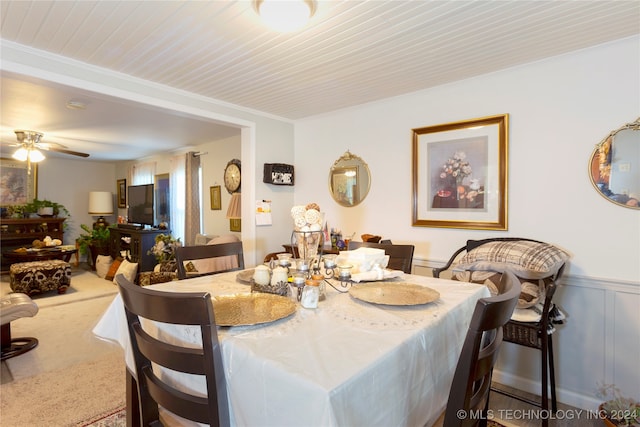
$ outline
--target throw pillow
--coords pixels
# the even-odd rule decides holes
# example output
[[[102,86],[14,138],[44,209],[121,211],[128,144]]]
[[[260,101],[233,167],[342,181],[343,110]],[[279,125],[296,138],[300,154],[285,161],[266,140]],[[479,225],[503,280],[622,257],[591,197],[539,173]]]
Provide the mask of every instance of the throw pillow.
[[[105,277],[109,270],[113,262],[113,257],[106,255],[98,255],[96,261],[96,271],[97,275],[101,278],[105,278]]]
[[[456,270],[477,270],[501,272],[509,270],[519,277],[529,279],[541,279],[554,275],[570,257],[569,253],[553,245],[545,243],[520,240],[510,241],[496,241],[486,242],[469,240],[467,244],[467,253],[461,258],[456,266]]]
[[[109,269],[104,278],[109,281],[113,281],[114,278],[119,267],[123,260],[122,258],[116,258],[112,263]]]
[[[544,302],[546,286],[552,282],[552,278],[548,277],[543,279],[527,279],[518,277],[521,284],[521,293],[518,300],[517,307],[519,309],[529,308]],[[500,293],[500,282],[503,274],[492,271],[454,271],[452,277],[453,280],[469,282],[478,284],[482,284],[488,287],[493,297]]]
[[[124,259],[120,265],[116,273],[116,277],[119,274],[123,274],[127,280],[135,284],[138,265],[138,263],[134,263],[127,261],[129,260]],[[113,280],[115,284],[115,277]]]

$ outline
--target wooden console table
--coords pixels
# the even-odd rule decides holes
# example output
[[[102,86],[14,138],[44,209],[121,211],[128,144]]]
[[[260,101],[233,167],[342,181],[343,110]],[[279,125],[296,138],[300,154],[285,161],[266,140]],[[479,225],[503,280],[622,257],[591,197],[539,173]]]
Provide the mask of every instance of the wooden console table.
[[[0,245],[4,253],[8,253],[20,247],[31,248],[34,240],[43,240],[46,236],[63,241],[64,229],[64,222],[67,218],[49,217],[39,217],[35,218],[0,218]],[[8,271],[10,263],[18,261],[11,261],[3,255],[2,264],[2,271]]]

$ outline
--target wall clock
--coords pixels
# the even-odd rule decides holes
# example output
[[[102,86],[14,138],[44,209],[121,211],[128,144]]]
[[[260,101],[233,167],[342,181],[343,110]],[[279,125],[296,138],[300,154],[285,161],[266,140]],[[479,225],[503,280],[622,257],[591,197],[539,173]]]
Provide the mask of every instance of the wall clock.
[[[224,172],[224,181],[225,187],[230,194],[240,191],[241,181],[241,162],[237,159],[233,159],[227,163]]]

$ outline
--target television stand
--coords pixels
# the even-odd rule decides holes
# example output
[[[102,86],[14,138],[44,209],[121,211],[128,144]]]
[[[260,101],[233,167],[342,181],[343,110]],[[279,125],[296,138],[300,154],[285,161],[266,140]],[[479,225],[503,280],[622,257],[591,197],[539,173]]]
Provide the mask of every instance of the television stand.
[[[119,228],[129,230],[140,230],[144,229],[144,226],[141,224],[120,223],[119,223],[117,224],[117,228]]]
[[[127,260],[134,263],[138,263],[138,272],[148,271],[152,271],[157,263],[155,256],[147,253],[155,244],[155,239],[158,234],[170,234],[171,230],[147,229],[136,229],[116,227],[111,229],[110,234],[110,247],[111,255],[114,259],[119,256],[124,252]],[[128,244],[123,238],[130,238]],[[133,225],[131,224],[120,224],[123,225]]]

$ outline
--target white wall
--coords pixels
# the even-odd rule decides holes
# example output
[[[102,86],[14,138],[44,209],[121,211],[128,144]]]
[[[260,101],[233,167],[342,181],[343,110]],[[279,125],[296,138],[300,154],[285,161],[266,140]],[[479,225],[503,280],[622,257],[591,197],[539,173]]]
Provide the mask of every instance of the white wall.
[[[591,406],[597,381],[615,382],[632,397],[640,398],[640,309],[640,211],[615,206],[595,192],[588,177],[588,162],[595,145],[611,131],[640,116],[640,37],[636,37],[431,89],[298,121],[295,134],[296,204],[316,201],[326,213],[330,226],[341,228],[344,234],[378,234],[397,243],[413,243],[416,247],[416,270],[425,274],[427,267],[440,265],[468,239],[510,236],[528,237],[553,243],[570,251],[573,255],[557,300],[567,311],[569,322],[557,335],[558,372],[561,400],[580,406]],[[508,232],[412,227],[411,129],[505,113],[510,115],[509,150]],[[372,176],[371,191],[363,204],[352,208],[339,207],[327,192],[327,173],[335,160],[347,150],[362,157],[369,165]],[[513,357],[499,365],[498,376],[515,385],[537,391],[540,386],[529,381],[528,365],[513,364],[513,360],[528,356],[518,347]],[[607,352],[604,344],[612,344],[623,351]]]
[[[38,181],[37,198],[55,201],[65,206],[72,216],[65,221],[66,226],[64,237],[64,244],[73,244],[82,231],[80,225],[85,224],[91,227],[96,218],[88,214],[88,207],[89,191],[111,191],[114,198],[114,209],[118,208],[115,199],[116,189],[115,164],[111,162],[102,162],[88,161],[83,159],[63,158],[50,156],[38,165]],[[110,223],[114,223],[116,219],[116,214],[104,218]]]

